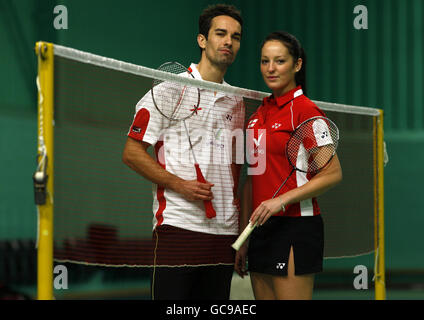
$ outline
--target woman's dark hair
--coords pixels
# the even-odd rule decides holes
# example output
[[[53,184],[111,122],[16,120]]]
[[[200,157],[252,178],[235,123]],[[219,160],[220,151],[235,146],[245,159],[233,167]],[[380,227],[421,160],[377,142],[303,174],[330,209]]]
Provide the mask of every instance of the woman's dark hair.
[[[209,31],[211,27],[211,22],[214,17],[223,15],[231,17],[240,23],[241,29],[243,26],[243,22],[240,11],[236,7],[232,5],[222,4],[215,4],[217,5],[212,5],[203,10],[199,18],[199,34],[203,34],[207,40],[208,38]]]
[[[300,57],[302,60],[302,66],[300,70],[296,73],[295,77],[296,85],[301,85],[304,93],[306,96],[306,55],[300,43],[296,37],[287,32],[283,31],[277,31],[269,34],[262,43],[261,50],[265,44],[269,41],[275,40],[279,41],[285,45],[293,59],[295,64]]]

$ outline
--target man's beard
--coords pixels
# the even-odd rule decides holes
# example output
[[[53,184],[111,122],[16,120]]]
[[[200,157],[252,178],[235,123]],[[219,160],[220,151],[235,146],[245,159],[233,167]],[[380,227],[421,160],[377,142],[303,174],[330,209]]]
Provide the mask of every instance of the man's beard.
[[[228,68],[234,61],[234,60],[233,56],[225,57],[219,58],[221,57],[211,56],[206,53],[208,59],[211,63],[219,68]]]

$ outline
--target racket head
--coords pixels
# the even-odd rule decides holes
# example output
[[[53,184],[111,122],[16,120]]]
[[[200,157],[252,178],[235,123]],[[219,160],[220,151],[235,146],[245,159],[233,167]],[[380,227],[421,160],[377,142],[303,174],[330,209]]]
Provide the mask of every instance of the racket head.
[[[336,153],[339,139],[339,131],[335,123],[326,117],[320,116],[308,119],[300,124],[292,133],[286,146],[286,156],[291,166],[297,170],[304,173],[313,174],[318,172],[328,165]]]
[[[200,102],[200,91],[198,88],[171,81],[165,81],[158,79],[153,79],[151,91],[153,103],[161,115],[172,121],[181,121],[189,118],[196,112]],[[167,62],[158,67],[158,70],[187,77],[187,76],[194,77],[191,71],[178,62]]]

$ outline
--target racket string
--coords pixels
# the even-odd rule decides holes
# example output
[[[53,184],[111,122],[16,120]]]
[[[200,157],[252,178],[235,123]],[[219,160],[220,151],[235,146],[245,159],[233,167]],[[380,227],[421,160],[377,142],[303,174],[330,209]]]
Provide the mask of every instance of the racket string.
[[[151,91],[153,102],[158,111],[165,117],[171,120],[181,121],[190,117],[198,110],[200,101],[200,92],[198,88],[189,86],[174,82],[155,79],[153,82]],[[183,77],[189,76],[194,77],[184,66],[174,62],[169,62],[160,66],[157,70],[179,75]]]

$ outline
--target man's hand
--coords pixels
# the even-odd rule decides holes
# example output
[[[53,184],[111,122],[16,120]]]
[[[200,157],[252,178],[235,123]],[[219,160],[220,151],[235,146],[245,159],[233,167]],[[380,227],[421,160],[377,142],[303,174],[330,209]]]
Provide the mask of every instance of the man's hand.
[[[186,200],[190,201],[194,201],[213,200],[213,194],[211,188],[215,185],[208,182],[202,183],[196,180],[182,180],[177,182],[175,186],[174,185],[172,189],[176,192],[180,193]]]
[[[190,201],[209,200],[213,200],[213,194],[211,188],[215,185],[209,182],[203,183],[196,180],[185,180],[165,170],[157,161],[153,159],[147,151],[147,149],[150,145],[145,142],[141,142],[129,137],[128,137],[123,154],[123,162],[139,174],[149,180],[158,185],[172,190],[182,195],[186,199]]]

